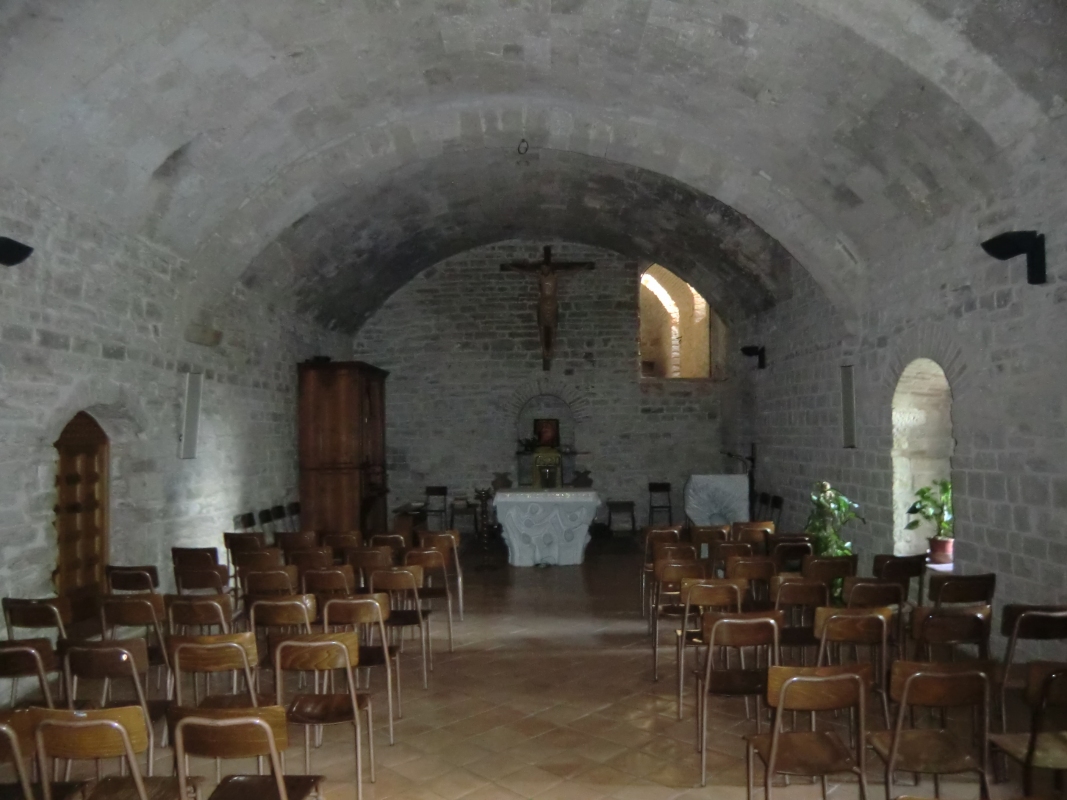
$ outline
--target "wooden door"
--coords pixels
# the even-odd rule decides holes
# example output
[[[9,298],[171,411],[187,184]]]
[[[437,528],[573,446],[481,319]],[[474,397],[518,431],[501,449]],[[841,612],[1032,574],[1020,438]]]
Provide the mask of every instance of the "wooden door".
[[[106,434],[89,414],[80,411],[65,427],[55,445],[58,452],[56,487],[55,525],[58,538],[58,564],[53,576],[57,594],[71,598],[75,620],[92,617],[95,605],[90,599],[104,592],[105,582],[104,570],[108,560],[108,488],[109,444]]]

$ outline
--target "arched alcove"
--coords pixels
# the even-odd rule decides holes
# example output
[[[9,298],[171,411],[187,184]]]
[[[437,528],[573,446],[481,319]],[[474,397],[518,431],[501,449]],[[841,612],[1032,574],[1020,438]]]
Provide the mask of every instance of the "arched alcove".
[[[573,450],[575,445],[575,416],[569,404],[559,396],[551,394],[539,394],[529,398],[523,405],[516,418],[516,439],[528,439],[534,436],[534,421],[538,419],[556,419],[559,423],[559,446],[565,450]]]
[[[899,555],[908,555],[927,551],[926,539],[934,534],[933,524],[924,522],[914,530],[905,530],[912,518],[905,513],[915,500],[915,491],[936,481],[950,479],[954,441],[952,433],[951,391],[945,372],[937,362],[927,358],[919,358],[909,363],[899,378],[892,400],[894,545],[894,552]]]
[[[643,377],[674,378],[703,378],[716,377],[722,372],[725,329],[721,320],[697,289],[669,270],[653,263],[642,275],[639,289],[640,345],[641,373]]]

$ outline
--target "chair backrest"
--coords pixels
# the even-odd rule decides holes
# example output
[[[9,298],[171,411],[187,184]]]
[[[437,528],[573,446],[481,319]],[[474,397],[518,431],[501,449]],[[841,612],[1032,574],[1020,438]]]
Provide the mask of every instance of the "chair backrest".
[[[277,676],[283,670],[306,671],[318,671],[339,669],[347,671],[359,665],[359,635],[353,632],[342,631],[329,633],[271,635],[270,640],[270,649]],[[282,705],[284,681],[279,678],[275,681],[278,705]]]
[[[4,598],[0,602],[4,612],[9,638],[13,638],[13,628],[31,628],[35,629],[56,628],[61,639],[66,637],[66,626],[72,622],[72,611],[69,599],[64,596],[38,599]]]
[[[299,518],[301,511],[301,503],[298,501],[293,501],[286,504],[286,509],[287,515],[291,520]]]
[[[418,531],[418,538],[420,547],[440,550],[448,555],[455,546],[455,540],[448,532]]]
[[[363,538],[360,532],[355,531],[344,533],[330,533],[323,536],[322,542],[323,546],[331,548],[336,555],[348,549],[361,547],[363,543]]]
[[[47,705],[52,708],[53,703],[46,673],[54,671],[58,668],[57,658],[51,640],[44,638],[34,638],[32,639],[16,639],[0,641],[0,678],[11,678],[27,676],[37,678],[42,694]]]
[[[829,605],[829,587],[825,582],[805,579],[793,580],[782,580],[777,576],[772,581],[771,593],[776,608],[796,607],[815,608]]]
[[[829,711],[855,707],[864,708],[866,692],[872,681],[873,671],[869,662],[845,665],[813,667],[771,666],[768,671],[767,694],[766,699],[769,706],[780,711]],[[862,721],[865,715],[861,713],[858,718]],[[779,724],[782,715],[778,714]]]
[[[148,732],[142,708],[136,705],[103,709],[81,710],[55,709],[36,709],[36,741],[40,764],[47,764],[46,758],[77,759],[126,758],[133,777],[140,785],[140,775],[135,754],[146,752],[149,743]],[[142,798],[144,788],[142,784],[139,788]]]
[[[422,568],[416,564],[411,566],[399,567],[373,571],[370,576],[369,585],[371,592],[382,591],[390,593],[403,592],[412,592],[417,594],[418,589],[423,586],[424,577]]]
[[[918,579],[918,592],[916,603],[920,605],[924,602],[924,591],[927,555],[924,553],[911,556],[898,556],[890,554],[876,554],[873,563],[873,576],[889,581],[900,583],[903,587],[906,600],[909,594],[912,579]]]
[[[289,563],[301,569],[321,569],[334,565],[333,552],[331,548],[310,548],[299,550],[289,550],[286,554]]]
[[[391,534],[379,534],[371,536],[369,543],[371,547],[389,547],[394,553],[398,553],[406,548],[407,544],[405,537],[400,534],[393,533]]]
[[[669,494],[671,491],[671,482],[648,482],[648,490],[650,494]]]
[[[270,512],[271,514],[271,518],[276,530],[286,529],[288,522],[288,515],[285,507],[282,503],[271,507]]]
[[[230,632],[233,620],[233,599],[231,594],[223,594],[186,596],[188,595],[166,595],[168,627],[171,632],[176,632],[177,627],[198,627],[218,625],[224,634]]]
[[[814,623],[814,633],[816,637],[829,643],[843,643],[873,645],[886,645],[889,626],[893,618],[893,610],[887,607],[879,608],[845,608],[824,606],[816,609]]]
[[[241,552],[254,552],[266,548],[266,533],[253,531],[251,532],[243,531],[241,532],[229,532],[223,533],[224,546],[231,554],[231,558],[234,553]]]
[[[281,800],[288,800],[280,754],[288,748],[288,729],[285,709],[279,706],[265,706],[254,709],[244,708],[189,708],[171,707],[168,720],[173,728],[180,797],[190,797],[188,775],[186,768],[187,755],[224,759],[268,756],[275,781],[275,796]]]
[[[201,568],[189,567],[174,567],[175,581],[179,594],[191,591],[208,591],[216,594],[226,592],[229,576],[228,569],[223,565],[215,565]]]
[[[1027,664],[1025,693],[1027,704],[1039,715],[1049,706],[1062,707],[1067,706],[1067,663],[1050,661],[1034,661]],[[1040,728],[1041,720],[1035,718],[1033,728],[1036,732]]]
[[[654,575],[660,586],[660,590],[666,590],[670,587],[678,586],[676,591],[680,591],[680,584],[685,579],[702,579],[706,577],[706,568],[703,563],[691,562],[678,563],[670,561],[656,561]]]
[[[1013,662],[1018,640],[1045,641],[1067,639],[1067,606],[1044,605],[1006,604],[1001,613],[1001,634],[1009,639],[1005,654],[1005,664],[1009,665]]]
[[[171,547],[172,564],[175,569],[183,569],[187,568],[198,569],[209,568],[219,564],[217,548],[213,547]]]
[[[328,568],[305,570],[301,578],[302,586],[302,592],[306,594],[310,593],[320,597],[327,596],[347,596],[356,590],[356,579],[353,567],[347,563],[343,565],[334,565]]]
[[[703,544],[711,545],[717,542],[726,541],[729,537],[732,527],[728,524],[714,526],[692,526],[689,530],[689,540],[698,548]]]
[[[137,676],[146,674],[150,666],[146,640],[142,638],[99,641],[80,641],[68,644],[64,649],[64,670],[68,678],[78,677],[93,680],[133,678],[138,686],[141,682]]]
[[[996,584],[996,573],[974,575],[931,575],[928,582],[928,601],[936,606],[944,604],[969,604],[978,603],[992,605]]]
[[[751,557],[754,555],[753,546],[750,542],[722,542],[714,545],[711,558],[714,563],[725,563],[728,559],[736,557]]]
[[[753,546],[754,552],[760,555],[766,554],[769,536],[774,535],[774,523],[766,521],[733,523],[731,537],[733,541],[749,543]]]
[[[773,560],[768,557],[762,556],[741,557],[733,556],[726,560],[725,573],[727,578],[741,578],[765,582],[769,585],[770,579],[777,575],[777,568]]]
[[[332,626],[338,625],[353,626],[371,625],[388,619],[390,612],[389,594],[383,592],[367,595],[361,595],[357,597],[327,599],[323,606],[323,623],[327,630]]]
[[[361,574],[364,586],[368,583],[370,574],[375,571],[392,568],[394,561],[394,554],[391,548],[383,547],[379,548],[366,548],[345,550],[345,561]]]
[[[851,576],[844,579],[842,597],[847,607],[854,608],[873,608],[903,604],[906,599],[902,585],[898,582],[875,578]]]
[[[34,752],[34,726],[37,715],[29,708],[20,710],[0,711],[0,763],[7,763],[13,766],[23,799],[35,797],[31,784],[30,776],[26,770],[26,758]]]
[[[653,562],[670,561],[677,563],[688,562],[695,562],[698,558],[698,551],[696,547],[690,544],[676,543],[656,543],[653,548]]]
[[[644,538],[645,550],[645,563],[653,560],[651,557],[656,544],[665,543],[678,543],[680,539],[680,530],[677,528],[669,528],[667,529],[646,529]]]
[[[687,617],[689,608],[715,609],[733,612],[741,612],[742,603],[748,587],[747,581],[743,579],[725,579],[691,578],[682,580],[681,585],[682,602],[686,605]]]
[[[733,613],[707,612],[702,616],[703,640],[713,651],[715,647],[729,647],[733,648],[771,646],[771,664],[777,663],[780,631],[784,625],[784,615],[779,611]]]
[[[255,684],[252,673],[252,666],[258,664],[259,659],[255,634],[251,632],[214,635],[182,636],[173,635],[168,638],[167,645],[175,676],[175,701],[178,706],[182,706],[182,672],[210,673],[240,671],[244,674],[249,697],[249,706],[258,706],[254,688]]]
[[[234,516],[233,520],[235,528],[242,531],[246,531],[254,529],[256,524],[254,512],[246,512]]]
[[[271,547],[254,550],[242,551],[236,551],[231,554],[231,558],[236,571],[264,570],[286,566],[284,552],[279,548]]]
[[[923,644],[942,645],[975,644],[979,647],[980,655],[984,658],[991,627],[992,607],[988,605],[976,605],[959,608],[944,609],[928,606],[915,608],[912,615],[912,634],[916,641]]]
[[[992,665],[980,662],[931,663],[898,660],[892,664],[890,682],[890,698],[903,706],[912,705],[945,708],[980,705],[987,706],[989,676]]]
[[[818,556],[810,555],[805,557],[802,562],[801,573],[807,579],[829,584],[833,581],[856,575],[858,557],[854,555],[848,556]]]
[[[434,512],[444,511],[447,507],[447,498],[448,490],[447,486],[436,486],[425,486],[425,496],[426,510]]]
[[[249,613],[250,625],[253,631],[258,626],[272,627],[293,626],[303,627],[304,632],[310,633],[312,623],[316,619],[317,607],[315,594],[294,594],[267,598],[257,598],[252,602]]]
[[[108,592],[152,592],[158,589],[160,583],[158,569],[153,565],[124,566],[106,565],[105,572]]]
[[[295,594],[300,587],[299,576],[299,567],[288,565],[283,567],[277,567],[261,570],[251,570],[242,573],[245,591],[246,595],[259,597],[277,595],[288,595]]]
[[[99,598],[99,608],[102,631],[105,639],[114,626],[151,627],[158,634],[163,634],[162,624],[166,617],[164,596],[157,593],[142,593],[125,595],[106,596]]]
[[[274,534],[275,545],[284,551],[312,549],[318,546],[318,533],[314,531],[276,531]]]
[[[423,549],[411,549],[406,552],[404,558],[404,564],[408,566],[415,565],[421,566],[425,572],[443,572],[447,570],[447,562],[443,553],[439,550],[431,548]]]
[[[771,557],[774,561],[779,571],[784,571],[788,568],[802,565],[804,559],[813,553],[811,542],[793,541],[779,541],[775,542],[771,551]]]

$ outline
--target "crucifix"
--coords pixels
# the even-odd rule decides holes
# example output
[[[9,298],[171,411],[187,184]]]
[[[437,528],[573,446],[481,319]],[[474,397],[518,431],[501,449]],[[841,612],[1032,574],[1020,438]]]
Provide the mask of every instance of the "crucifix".
[[[543,363],[543,370],[549,371],[554,349],[556,329],[558,320],[557,285],[557,273],[594,269],[594,262],[553,262],[552,257],[551,246],[544,246],[543,262],[511,262],[500,266],[501,271],[520,272],[537,275],[539,284],[539,295],[537,316]]]

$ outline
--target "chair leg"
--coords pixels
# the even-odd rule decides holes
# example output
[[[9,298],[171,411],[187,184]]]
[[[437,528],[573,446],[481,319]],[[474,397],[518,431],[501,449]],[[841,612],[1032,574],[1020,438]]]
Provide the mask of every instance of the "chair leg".
[[[449,652],[454,652],[453,627],[453,617],[452,598],[450,593],[446,597],[447,604],[448,622]]]
[[[659,681],[658,670],[659,633],[659,625],[658,608],[653,617],[653,631],[652,635],[653,643],[653,677],[654,681]]]
[[[752,800],[754,789],[754,768],[753,759],[754,761],[753,747],[751,743],[746,743],[746,796],[747,800]]]
[[[360,716],[357,710],[354,716],[355,759],[356,767],[356,794],[357,800],[362,800],[363,796],[363,770],[361,740],[361,727]]]
[[[678,638],[676,658],[677,666],[677,717],[680,721],[683,717],[683,695],[684,691],[683,686],[684,678],[685,656],[686,649],[685,644],[685,631],[683,630]]]
[[[395,679],[397,706],[397,719],[403,719],[402,705],[401,684],[399,653],[398,651],[394,658],[394,667],[393,671]],[[391,737],[391,744],[393,743]],[[385,657],[388,659],[388,655]]]
[[[422,673],[424,685],[424,689],[428,689],[428,675],[427,648],[428,632],[425,622],[420,627],[421,648],[422,666]]]
[[[706,693],[702,693],[701,702],[703,709],[701,716],[701,724],[700,733],[698,737],[700,748],[701,774],[701,787],[706,786],[707,750],[707,722]]]
[[[369,697],[368,699],[366,714],[368,753],[370,764],[370,779],[372,783],[376,783],[375,757],[374,750],[374,736],[372,706]]]

